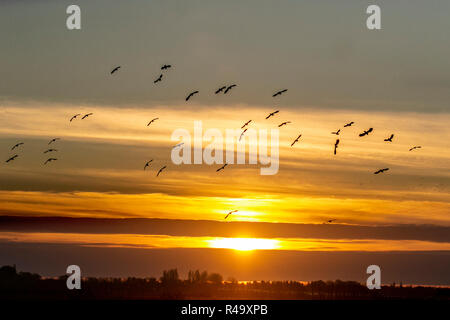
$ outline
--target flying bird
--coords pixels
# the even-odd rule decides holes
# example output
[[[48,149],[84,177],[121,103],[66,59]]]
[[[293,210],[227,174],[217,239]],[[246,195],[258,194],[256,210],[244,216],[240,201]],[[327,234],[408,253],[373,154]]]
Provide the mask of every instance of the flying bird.
[[[334,153],[336,156],[338,146],[340,141],[341,140],[337,139],[334,146]]]
[[[10,163],[9,162],[14,160],[19,156],[17,154],[11,157],[7,160],[6,159],[6,163]]]
[[[160,168],[156,176],[160,176],[159,175],[166,167],[167,166],[162,166],[164,167]]]
[[[289,121],[285,121],[287,122],[284,122],[277,126],[280,127],[281,127],[290,123],[292,122]]]
[[[224,92],[224,94],[225,94],[234,87],[238,86],[235,84],[231,84],[233,85],[228,86]]]
[[[58,141],[56,140],[60,140],[60,138],[55,138],[51,140],[50,140],[48,144],[49,145],[52,143]]]
[[[171,68],[171,65],[164,64],[161,68],[161,70],[165,70]]]
[[[185,100],[188,101],[191,97],[199,92],[200,91],[194,91],[192,92],[187,96]]]
[[[415,146],[409,149],[409,151],[411,151],[416,149],[423,148],[420,146]]]
[[[58,159],[56,158],[50,158],[46,160],[44,164],[44,165],[50,162],[55,161]]]
[[[335,132],[331,132],[331,134],[339,135],[339,134],[341,130],[339,129]]]
[[[50,152],[56,152],[59,150],[55,149],[49,149],[43,152],[44,154]]]
[[[87,113],[89,114],[85,114],[82,118],[82,120],[94,114],[92,113]]]
[[[155,121],[159,119],[160,118],[155,118],[151,120],[147,125],[148,126]]]
[[[250,120],[246,122],[241,128],[242,129],[247,126],[250,125],[248,124],[252,122],[252,120]]]
[[[215,94],[217,94],[221,92],[227,88],[226,86],[223,86],[219,88],[215,91]]]
[[[324,224],[331,223],[337,220],[338,219],[329,219],[331,220],[327,220]]]
[[[344,125],[344,127],[349,127],[353,125],[355,123],[352,121]]]
[[[369,129],[358,135],[361,137],[365,136],[366,135],[367,135],[373,131],[373,128],[369,128]]]
[[[73,122],[71,121],[75,119],[80,115],[82,114],[80,114],[75,114],[77,115],[73,115],[70,119],[70,122]]]
[[[384,141],[388,142],[392,142],[392,140],[394,136],[394,134],[390,134],[392,135],[388,138],[384,139]]]
[[[163,74],[159,74],[161,75],[155,80],[154,79],[154,84],[156,84],[156,83],[161,81],[163,76]]]
[[[25,144],[23,143],[25,142],[20,142],[16,144],[10,149],[13,150],[21,145]]]
[[[146,170],[146,168],[150,166],[150,163],[154,160],[152,159],[148,161],[147,161],[144,167],[144,170]]]
[[[289,89],[284,89],[280,91],[279,91],[272,95],[274,96],[271,97],[275,97],[282,94],[288,90]]]
[[[384,169],[380,169],[374,172],[374,174],[377,174],[382,173],[390,169],[388,168],[382,168]]]
[[[273,112],[268,115],[265,119],[268,119],[273,116],[279,112],[279,110],[277,110]]]
[[[297,142],[298,142],[300,138],[302,135],[301,134],[291,143],[291,147]]]
[[[228,213],[225,217],[224,219],[227,219],[229,215],[234,214],[232,213],[238,212],[238,210],[234,210],[229,212]]]
[[[117,71],[122,67],[120,66],[118,66],[114,68],[111,72],[111,74],[115,73]]]
[[[240,136],[239,141],[241,141],[241,137],[242,138],[244,134],[248,129],[246,129],[248,128],[244,129]]]
[[[223,166],[216,170],[216,172],[218,172],[224,169],[228,164],[226,162]]]

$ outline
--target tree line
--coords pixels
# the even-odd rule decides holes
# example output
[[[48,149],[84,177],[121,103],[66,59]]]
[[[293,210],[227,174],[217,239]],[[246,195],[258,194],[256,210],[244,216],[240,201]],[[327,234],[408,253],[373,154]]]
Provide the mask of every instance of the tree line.
[[[82,280],[81,290],[68,290],[66,285],[67,275],[51,278],[42,277],[38,274],[26,272],[18,272],[15,266],[2,266],[0,270],[0,299],[38,299],[42,300],[49,299],[55,300],[78,299],[94,300],[99,299],[253,299],[319,299],[323,300],[384,299],[429,299],[450,300],[450,288],[428,287],[423,286],[383,285],[380,290],[370,290],[364,285],[355,281],[324,281],[320,280],[308,282],[290,281],[259,281],[239,282],[235,279],[228,279],[224,281],[221,274],[197,270],[189,271],[187,279],[180,279],[177,269],[164,270],[159,279],[153,277],[139,278],[134,277],[122,278],[101,278],[87,277]]]

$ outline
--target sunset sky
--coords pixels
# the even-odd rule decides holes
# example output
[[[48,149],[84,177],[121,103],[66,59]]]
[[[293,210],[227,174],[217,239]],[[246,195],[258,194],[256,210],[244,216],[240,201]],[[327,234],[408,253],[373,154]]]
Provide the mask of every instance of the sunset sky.
[[[165,269],[177,267],[183,276],[191,269],[205,269],[242,280],[322,280],[336,279],[365,281],[367,265],[380,264],[383,282],[450,285],[450,55],[448,1],[377,1],[382,11],[382,31],[368,31],[365,24],[368,1],[276,1],[184,1],[75,1],[81,8],[82,30],[66,30],[66,8],[72,1],[5,1],[0,2],[1,71],[0,92],[0,171],[0,265],[17,263],[18,269],[48,275],[63,275],[68,264],[79,264],[84,275],[105,276],[157,276]],[[238,129],[251,118],[251,129],[276,129],[281,122],[292,121],[280,129],[279,170],[276,175],[260,175],[261,165],[230,165],[218,173],[219,164],[175,165],[170,159],[172,147],[182,141],[170,139],[174,129],[185,129],[193,133],[195,121],[202,121],[203,129]],[[214,95],[216,88],[234,83],[238,85],[227,94]],[[160,83],[153,84],[163,64],[172,64]],[[332,153],[337,136],[330,133],[340,128],[338,155]],[[88,119],[68,121],[75,114],[92,113]],[[365,138],[357,135],[372,126],[375,130]],[[289,91],[273,99],[272,94],[286,87]],[[185,97],[195,89],[200,92],[186,103]],[[51,155],[42,153],[50,147],[59,150]],[[273,110],[281,111],[271,119],[264,119]],[[385,173],[373,175],[379,168],[391,168]],[[119,64],[122,68],[111,76],[110,71]],[[300,141],[291,148],[292,141],[301,133]],[[143,169],[146,161],[154,159],[147,171]],[[157,178],[156,173],[161,166],[168,166]],[[13,162],[4,162],[15,154],[20,155]],[[393,143],[382,141],[394,133]],[[25,142],[15,150],[10,150],[17,142]],[[62,138],[49,146],[48,142],[55,137]],[[59,160],[43,165],[49,157]],[[226,213],[238,209],[225,221]],[[354,126],[342,127],[353,120]],[[415,145],[423,148],[409,151]]]

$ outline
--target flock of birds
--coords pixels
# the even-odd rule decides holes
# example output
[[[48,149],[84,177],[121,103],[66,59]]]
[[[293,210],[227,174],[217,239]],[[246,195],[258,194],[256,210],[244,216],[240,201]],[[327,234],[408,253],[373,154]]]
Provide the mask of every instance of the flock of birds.
[[[227,94],[234,88],[238,86],[235,84],[221,86],[213,92],[216,94],[222,93]],[[154,84],[161,82],[164,76],[164,72],[173,67],[169,64],[164,64],[161,68],[161,74],[154,80]],[[81,116],[81,121],[93,115],[93,113],[81,114],[79,113],[72,116],[68,121],[71,122]],[[241,126],[242,132],[239,138],[239,142],[247,131],[252,120],[249,120]],[[196,90],[191,92],[186,96],[185,101],[188,101],[200,92]],[[372,127],[360,133],[359,137],[367,136],[374,131]],[[277,115],[281,110],[275,110],[267,115],[265,118],[266,120]],[[288,91],[288,89],[283,89],[274,93],[272,97],[277,97]],[[17,153],[7,159],[5,163],[9,163],[20,157]],[[381,168],[372,173],[376,175],[388,171],[390,168]],[[340,141],[338,137],[334,144],[334,155],[336,155]],[[11,152],[25,144],[24,142],[18,142],[11,148]],[[49,157],[42,163],[45,165],[54,161],[58,160],[57,158]],[[156,173],[157,177],[168,167],[164,164]],[[302,136],[300,133],[290,145],[292,147],[299,141]],[[153,158],[145,163],[144,167],[144,171],[149,168],[153,161]],[[43,153],[45,154],[57,152],[57,149],[47,148]],[[394,134],[391,134],[388,138],[384,139],[385,142],[393,142]],[[225,163],[215,171],[219,172],[223,170],[227,167],[228,163]],[[291,121],[283,121],[278,126],[279,128],[287,125],[291,123]],[[232,211],[228,212],[224,219],[227,219],[232,214],[239,211],[237,209]],[[113,75],[122,67],[118,66],[111,70],[110,74]],[[50,145],[61,139],[59,138],[53,138],[47,143]],[[356,124],[352,121],[347,123],[342,127],[346,128]],[[341,132],[340,127],[338,130],[331,132],[331,134],[339,136]],[[149,126],[160,118],[154,118],[148,122],[147,126]],[[414,146],[409,149],[409,151],[422,148],[421,146]],[[185,143],[179,143],[172,148],[179,148]],[[335,219],[330,219],[324,223],[331,223],[337,220]]]
[[[59,150],[52,148],[48,148],[42,153],[44,154],[57,152]],[[7,163],[8,163],[14,160],[20,156],[17,153],[7,159],[6,162]],[[16,149],[20,147],[26,143],[23,142],[18,142],[20,143],[16,143],[11,149],[11,151]],[[45,165],[50,162],[58,160],[57,158],[51,157],[50,156],[43,164]],[[48,145],[50,145],[58,140],[60,140],[60,138],[52,138],[48,143]]]

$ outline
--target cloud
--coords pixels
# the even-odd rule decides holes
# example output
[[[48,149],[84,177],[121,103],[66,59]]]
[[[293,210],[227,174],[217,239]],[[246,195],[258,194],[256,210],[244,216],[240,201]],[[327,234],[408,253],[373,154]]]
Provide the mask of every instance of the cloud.
[[[160,235],[196,237],[239,237],[244,235],[256,238],[296,238],[356,240],[367,239],[400,240],[414,240],[450,243],[450,226],[424,225],[404,225],[378,226],[318,224],[280,223],[256,222],[225,222],[201,220],[156,219],[134,218],[119,219],[93,218],[43,217],[0,216],[0,232],[31,232],[54,233],[117,234]]]

